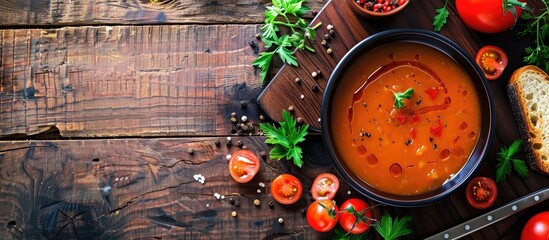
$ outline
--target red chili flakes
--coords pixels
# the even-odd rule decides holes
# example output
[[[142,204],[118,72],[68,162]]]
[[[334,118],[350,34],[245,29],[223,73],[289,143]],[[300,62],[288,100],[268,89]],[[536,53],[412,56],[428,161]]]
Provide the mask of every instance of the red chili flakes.
[[[439,119],[437,126],[433,127],[430,128],[430,132],[432,136],[439,137],[442,135],[443,130],[443,126],[440,121]]]
[[[415,124],[419,122],[420,122],[421,118],[420,118],[419,114],[415,114],[411,116],[410,120],[411,124]]]
[[[409,136],[413,139],[415,139],[417,135],[417,130],[415,128],[411,128],[410,133],[409,131]]]
[[[434,100],[437,96],[440,90],[436,87],[432,87],[431,89],[426,90],[426,92],[429,96],[431,100]]]
[[[406,123],[408,120],[408,116],[407,116],[404,114],[400,113],[396,115],[396,119],[402,124]]]

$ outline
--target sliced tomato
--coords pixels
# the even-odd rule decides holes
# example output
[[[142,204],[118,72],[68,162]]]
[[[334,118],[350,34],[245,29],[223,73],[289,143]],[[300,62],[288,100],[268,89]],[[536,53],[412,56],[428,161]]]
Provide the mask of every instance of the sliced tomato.
[[[497,186],[495,182],[491,179],[486,177],[476,177],[468,183],[466,190],[466,196],[467,200],[471,206],[477,209],[484,209],[490,207],[494,202],[497,196]]]
[[[324,199],[333,199],[335,196],[339,188],[339,182],[338,178],[334,175],[330,173],[323,173],[316,177],[313,183],[311,188],[311,192],[313,199],[317,200]]]
[[[323,199],[325,200],[318,200],[310,204],[307,210],[306,216],[309,224],[314,230],[321,232],[325,232],[329,231],[334,228],[338,221],[339,217],[338,208],[333,200]]]
[[[301,182],[295,176],[288,174],[281,174],[272,181],[271,186],[271,193],[273,198],[278,202],[282,204],[292,204],[296,202],[301,196],[303,190]]]
[[[501,49],[495,46],[488,45],[480,49],[476,57],[476,62],[479,66],[485,75],[488,80],[494,80],[501,76],[501,75],[508,63],[508,58],[505,52]]]
[[[362,200],[357,198],[352,198],[345,201],[340,207],[341,211],[340,212],[339,223],[342,228],[349,233],[354,234],[360,234],[365,232],[369,228],[372,223],[372,217],[373,215],[371,210],[369,204]]]
[[[251,181],[255,175],[256,175],[260,168],[260,162],[256,154],[249,150],[238,150],[232,154],[231,158],[229,162],[229,171],[232,178],[236,181],[240,183],[245,183]]]

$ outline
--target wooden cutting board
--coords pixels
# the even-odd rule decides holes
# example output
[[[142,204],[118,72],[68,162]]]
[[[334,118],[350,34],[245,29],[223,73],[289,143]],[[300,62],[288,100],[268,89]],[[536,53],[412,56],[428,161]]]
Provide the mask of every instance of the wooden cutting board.
[[[294,110],[294,116],[302,118],[304,123],[310,124],[311,129],[320,130],[320,114],[324,90],[331,73],[339,61],[352,47],[369,36],[384,30],[400,28],[414,28],[432,30],[432,21],[436,8],[441,8],[445,1],[413,1],[401,12],[394,16],[378,20],[367,19],[355,13],[349,5],[348,0],[330,0],[312,21],[311,26],[321,22],[322,26],[317,29],[317,35],[312,45],[317,52],[314,53],[299,51],[295,53],[299,63],[298,67],[284,65],[271,81],[258,98],[258,102],[267,115],[276,121],[282,121],[282,109],[289,109],[291,105]],[[470,29],[463,24],[456,13],[454,4],[450,0],[448,7],[450,13],[447,24],[440,33],[454,41],[472,56],[478,51],[481,42]],[[328,41],[328,46],[332,49],[332,53],[327,53],[327,47],[320,44],[328,32],[327,25],[333,25],[335,33]],[[313,77],[312,72],[317,72],[318,76]],[[295,82],[296,77],[300,79],[299,83]]]

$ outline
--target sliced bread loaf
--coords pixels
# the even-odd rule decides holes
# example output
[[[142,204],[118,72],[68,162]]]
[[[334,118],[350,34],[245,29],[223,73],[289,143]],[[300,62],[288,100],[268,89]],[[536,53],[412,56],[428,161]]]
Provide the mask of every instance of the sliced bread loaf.
[[[514,114],[518,122],[524,147],[530,167],[537,172],[544,174],[549,175],[549,75],[539,68],[533,65],[529,65],[518,69],[512,73],[508,85],[508,94],[510,99]]]

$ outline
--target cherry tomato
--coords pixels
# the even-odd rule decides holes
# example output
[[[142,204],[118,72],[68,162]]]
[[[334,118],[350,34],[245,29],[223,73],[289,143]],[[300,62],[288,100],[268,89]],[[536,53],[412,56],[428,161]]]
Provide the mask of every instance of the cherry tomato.
[[[259,171],[260,165],[259,159],[257,157],[252,151],[246,150],[238,150],[232,154],[231,158],[229,162],[229,172],[231,176],[236,182],[243,183],[249,182],[257,173]]]
[[[545,211],[537,214],[530,218],[524,227],[521,234],[521,240],[545,240],[549,239],[549,211]]]
[[[509,11],[504,11],[502,0],[456,0],[456,6],[458,14],[464,23],[475,30],[486,33],[495,33],[504,31],[509,29],[515,25],[516,20],[520,18],[522,11],[521,7],[514,7],[516,11],[516,17]],[[526,0],[518,0],[521,2],[526,2]]]
[[[492,179],[485,177],[476,177],[468,183],[466,190],[466,196],[467,200],[471,206],[477,209],[484,209],[490,207],[494,202],[497,196],[497,188],[496,184]]]
[[[311,188],[311,192],[313,199],[317,200],[324,199],[333,199],[337,192],[339,187],[339,182],[338,178],[334,175],[330,173],[323,173],[316,177],[313,183]]]
[[[365,232],[370,226],[372,222],[372,212],[369,205],[361,199],[352,198],[345,201],[340,207],[341,211],[340,212],[339,223],[344,230],[352,234],[360,234]]]
[[[290,204],[294,203],[301,197],[303,189],[300,181],[295,176],[288,174],[281,174],[272,181],[271,186],[271,193],[273,198],[278,202],[282,204]]]
[[[310,204],[307,210],[306,216],[309,224],[314,230],[321,232],[325,232],[329,231],[334,228],[338,221],[339,217],[338,212],[338,208],[332,200],[325,199],[323,200],[318,200]]]
[[[488,45],[480,49],[476,57],[476,62],[479,66],[485,75],[488,80],[494,80],[500,77],[508,62],[508,58],[505,52],[501,49],[495,46]]]

